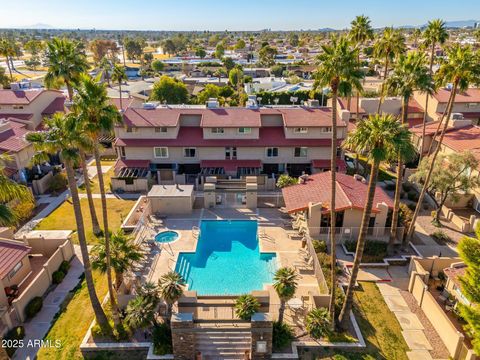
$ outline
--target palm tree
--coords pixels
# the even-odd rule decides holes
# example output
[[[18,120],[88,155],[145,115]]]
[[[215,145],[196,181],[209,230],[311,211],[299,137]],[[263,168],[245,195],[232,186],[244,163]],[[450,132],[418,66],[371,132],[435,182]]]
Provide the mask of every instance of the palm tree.
[[[134,243],[133,237],[126,235],[121,229],[111,235],[111,247],[110,249],[111,263],[115,276],[115,288],[118,290],[123,281],[123,274],[132,269],[135,263],[141,260],[145,256],[140,246]],[[92,250],[92,265],[94,269],[98,269],[105,274],[106,270],[106,260],[105,243],[104,239],[100,239],[100,244],[94,246]]]
[[[163,275],[162,275],[158,282],[159,290],[160,297],[166,302],[167,306],[167,310],[166,314],[167,322],[170,322],[170,319],[172,312],[173,305],[183,294],[184,281],[181,275],[174,271],[171,271]]]
[[[395,57],[405,52],[405,39],[403,35],[400,30],[387,27],[379,37],[374,45],[374,56],[378,59],[384,59],[384,73],[382,85],[380,98],[377,110],[377,113],[380,113],[381,107],[383,101],[385,89],[385,82],[387,78],[388,74],[388,69],[390,61]]]
[[[402,97],[402,116],[401,120],[402,124],[408,125],[408,104],[415,91],[426,93],[427,97],[433,94],[434,90],[434,85],[429,71],[426,66],[426,58],[424,54],[419,52],[412,52],[407,55],[401,54],[393,69],[393,72],[386,82],[387,91]],[[389,253],[393,250],[394,245],[397,235],[401,188],[403,181],[403,169],[404,159],[399,155],[397,161],[397,174],[394,202],[394,206],[389,244]],[[409,154],[408,158],[413,158],[415,154]]]
[[[113,68],[111,77],[112,81],[118,83],[119,88],[120,104],[120,110],[123,110],[122,95],[122,82],[127,81],[128,79],[125,69],[125,67],[120,66],[116,64],[115,64]]]
[[[257,312],[260,307],[260,303],[255,297],[250,294],[246,294],[238,297],[236,300],[234,308],[235,308],[235,313],[237,317],[243,320],[250,320],[253,314]]]
[[[0,55],[4,56],[5,57],[5,61],[7,65],[9,72],[10,76],[10,80],[13,81],[12,69],[10,63],[10,57],[14,55],[14,51],[11,43],[12,42],[5,38],[1,38],[3,39],[0,39]]]
[[[330,315],[328,309],[324,308],[315,308],[308,313],[306,317],[306,328],[310,335],[315,339],[319,339],[323,337],[329,333],[331,327],[331,323],[334,323],[330,319]]]
[[[418,28],[415,28],[410,36],[413,42],[413,47],[416,48],[418,47],[418,42],[422,35],[422,31]]]
[[[111,78],[112,65],[110,61],[107,57],[103,57],[100,62],[100,68],[101,68],[105,78],[109,87],[111,86],[110,82]]]
[[[156,320],[157,304],[153,303],[146,298],[138,296],[128,302],[126,309],[126,313],[125,320],[128,325],[134,329],[142,329],[156,324]]]
[[[331,297],[329,308],[333,320],[335,309],[336,268],[336,243],[335,239],[336,221],[335,203],[336,197],[336,171],[337,149],[337,97],[339,92],[344,93],[350,93],[352,88],[359,90],[362,88],[360,80],[363,76],[357,67],[357,55],[358,49],[352,49],[346,37],[337,38],[333,37],[328,45],[322,45],[323,53],[319,56],[320,64],[316,73],[316,78],[317,86],[330,86],[332,97],[332,126],[331,149],[331,183],[330,206],[330,239],[331,263],[332,268],[330,281]]]
[[[278,322],[282,324],[285,308],[285,303],[292,298],[295,294],[298,285],[297,281],[298,275],[293,268],[284,267],[277,270],[274,276],[274,280],[273,287],[277,293],[279,297],[281,302],[279,312]]]
[[[371,26],[371,22],[368,16],[360,15],[355,18],[351,23],[351,28],[349,32],[349,36],[354,45],[360,48],[362,48],[368,40],[372,40],[374,36],[373,30]],[[360,94],[357,90],[356,105],[356,120],[359,121],[359,98]],[[360,49],[357,54],[357,65],[359,72],[361,67],[360,56]]]
[[[438,19],[432,20],[434,21],[429,21],[423,35],[424,39],[424,46],[430,47],[430,55],[429,72],[432,77],[433,75],[433,67],[435,56],[435,48],[437,44],[444,44],[447,40],[449,36],[445,26],[445,21]],[[428,111],[429,96],[426,96],[424,110],[424,114],[422,126],[422,133],[419,162],[422,160],[424,149],[425,130]]]
[[[47,87],[55,87],[59,82],[63,82],[67,88],[69,100],[73,101],[73,87],[81,74],[88,69],[88,65],[85,53],[81,50],[81,46],[76,42],[63,38],[64,39],[55,38],[47,43],[46,57],[46,61],[48,65],[48,69],[44,80]]]
[[[85,74],[81,74],[78,80],[76,88],[77,92],[72,107],[72,113],[76,114],[78,121],[77,126],[79,131],[83,131],[91,140],[93,144],[93,151],[95,159],[101,196],[103,227],[104,225],[105,249],[105,256],[107,279],[113,316],[116,323],[118,319],[117,307],[115,298],[111,273],[110,238],[110,233],[108,223],[108,215],[107,204],[104,181],[102,170],[99,146],[99,137],[103,132],[111,133],[115,125],[121,123],[122,117],[114,105],[110,104],[105,85],[97,80]]]
[[[73,207],[76,223],[78,238],[82,256],[86,283],[91,304],[94,311],[97,322],[102,329],[109,329],[109,324],[95,290],[92,274],[92,270],[88,250],[83,219],[73,166],[78,160],[78,150],[75,145],[85,138],[84,134],[80,132],[72,131],[76,128],[71,124],[76,122],[76,117],[57,113],[50,119],[43,120],[46,126],[46,131],[34,132],[27,134],[26,139],[34,145],[34,147],[38,152],[32,161],[37,162],[48,160],[48,154],[59,154],[65,165],[68,183],[72,199]]]
[[[414,232],[415,222],[423,203],[424,197],[429,185],[436,159],[440,151],[445,134],[449,124],[457,92],[461,92],[467,90],[470,84],[480,85],[480,56],[473,51],[470,45],[463,45],[455,44],[446,49],[447,60],[444,61],[435,75],[435,79],[438,86],[451,85],[450,95],[447,105],[446,111],[440,121],[445,120],[442,131],[436,145],[431,161],[430,168],[422,185],[422,189],[406,236],[406,242],[412,238]]]
[[[28,202],[33,202],[34,200],[31,193],[27,187],[12,180],[5,175],[5,165],[13,160],[10,156],[4,153],[0,155],[0,226],[12,226],[17,224],[17,216],[14,210],[9,203],[13,200],[18,200]]]
[[[405,160],[409,154],[414,153],[414,149],[411,139],[411,134],[406,126],[397,121],[395,117],[391,115],[382,115],[376,114],[370,116],[368,120],[360,122],[355,131],[351,133],[343,145],[358,152],[363,152],[367,153],[370,161],[372,162],[366,202],[363,214],[360,232],[358,237],[356,251],[350,279],[344,303],[339,317],[339,321],[342,327],[345,328],[348,320],[352,305],[353,297],[353,290],[355,286],[365,244],[368,227],[373,205],[379,168],[381,162],[395,157],[400,156]]]

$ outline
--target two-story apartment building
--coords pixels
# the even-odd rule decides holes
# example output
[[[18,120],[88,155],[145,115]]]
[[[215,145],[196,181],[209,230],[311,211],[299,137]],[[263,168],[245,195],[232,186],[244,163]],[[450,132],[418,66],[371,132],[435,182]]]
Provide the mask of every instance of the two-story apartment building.
[[[65,98],[62,92],[54,90],[35,89],[19,90],[6,90],[0,90],[0,119],[13,119],[18,122],[25,124],[28,130],[34,130],[38,128],[45,116],[49,116],[57,112],[63,112],[64,108]]]
[[[124,124],[115,129],[117,153],[123,167],[143,167],[154,171],[168,169],[180,174],[192,175],[190,179],[200,174],[238,177],[246,175],[289,173],[296,176],[306,173],[318,172],[331,168],[329,163],[331,145],[332,117],[331,108],[295,106],[273,107],[219,108],[211,105],[207,107],[167,106],[150,106],[139,108],[129,107],[123,114]],[[337,118],[339,146],[346,135],[349,113],[343,110]],[[339,167],[345,166],[339,158]]]

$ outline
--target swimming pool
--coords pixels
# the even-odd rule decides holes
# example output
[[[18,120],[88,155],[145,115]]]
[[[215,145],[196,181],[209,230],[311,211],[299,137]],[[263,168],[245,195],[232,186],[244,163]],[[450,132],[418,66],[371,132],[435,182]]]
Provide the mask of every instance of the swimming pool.
[[[235,295],[248,293],[254,290],[262,290],[265,284],[272,283],[273,275],[276,269],[276,253],[260,253],[257,233],[258,225],[256,221],[218,220],[202,220],[200,227],[200,234],[195,253],[180,252],[175,270],[182,275],[188,285],[189,290],[195,290],[200,295]]]
[[[167,230],[168,231],[163,231],[159,233],[155,236],[155,241],[161,243],[170,243],[176,241],[179,237],[179,233],[175,231]]]

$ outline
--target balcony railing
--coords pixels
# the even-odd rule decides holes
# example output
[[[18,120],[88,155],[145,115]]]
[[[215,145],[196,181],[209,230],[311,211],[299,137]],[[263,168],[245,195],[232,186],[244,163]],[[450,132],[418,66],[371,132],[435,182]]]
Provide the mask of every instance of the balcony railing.
[[[356,240],[360,232],[360,227],[337,227],[335,230],[336,237],[336,241],[342,243],[347,240]],[[388,241],[389,237],[390,237],[391,227],[368,227],[367,230],[367,239]],[[316,234],[312,237],[318,237],[328,239],[330,232],[330,228],[328,227],[314,228],[310,227],[310,231],[311,235]],[[397,239],[402,239],[405,229],[402,227],[397,227]]]

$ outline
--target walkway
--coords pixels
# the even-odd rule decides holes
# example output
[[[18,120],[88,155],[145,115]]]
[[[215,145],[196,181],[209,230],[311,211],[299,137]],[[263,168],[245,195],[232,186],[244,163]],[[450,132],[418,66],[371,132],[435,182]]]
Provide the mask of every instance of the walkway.
[[[429,322],[424,317],[421,321],[417,315],[413,311],[412,307],[408,304],[404,295],[408,288],[408,284],[409,276],[406,267],[390,267],[388,271],[391,277],[391,281],[387,283],[376,283],[388,307],[395,315],[402,329],[402,334],[410,350],[407,355],[410,360],[430,360],[436,358],[443,358],[445,347]]]
[[[67,296],[79,283],[81,274],[83,273],[83,264],[81,261],[80,247],[75,244],[75,255],[71,261],[69,270],[63,281],[50,293],[44,299],[42,310],[32,319],[24,323],[25,332],[24,345],[32,341],[44,339],[54,320],[56,315],[60,310],[61,305]],[[34,360],[40,347],[27,346],[17,349],[14,355],[13,359],[24,360]]]

